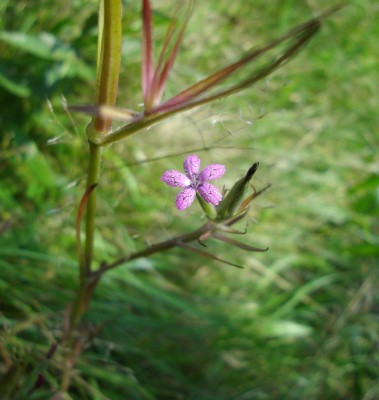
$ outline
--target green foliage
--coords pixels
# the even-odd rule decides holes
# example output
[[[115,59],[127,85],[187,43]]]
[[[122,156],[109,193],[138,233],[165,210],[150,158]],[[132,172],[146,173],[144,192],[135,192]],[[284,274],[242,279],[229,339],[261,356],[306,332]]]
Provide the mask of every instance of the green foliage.
[[[201,209],[182,214],[172,209],[173,196],[158,179],[164,169],[178,169],[184,153],[201,152],[204,163],[221,161],[227,165],[225,186],[230,187],[257,160],[261,165],[252,182],[258,189],[272,182],[272,189],[253,201],[248,232],[241,240],[270,250],[251,256],[207,240],[208,251],[246,267],[242,271],[178,250],[139,260],[110,272],[98,287],[83,329],[92,335],[76,367],[70,398],[77,399],[187,399],[206,400],[293,399],[375,399],[379,397],[378,305],[379,211],[378,146],[378,98],[374,94],[379,84],[377,65],[377,7],[369,0],[351,2],[328,22],[320,34],[297,58],[256,87],[241,94],[157,125],[124,143],[106,150],[103,175],[99,188],[99,215],[95,254],[97,263],[111,260],[152,243],[201,225]],[[62,96],[71,104],[88,104],[93,100],[95,80],[97,2],[68,1],[58,8],[46,0],[5,2],[0,5],[0,105],[2,110],[0,148],[0,355],[0,397],[7,399],[46,399],[58,392],[63,356],[60,347],[48,363],[45,356],[60,338],[67,307],[77,287],[74,222],[77,204],[84,191],[87,145],[84,134],[87,118],[63,111]],[[196,2],[182,49],[170,80],[167,96],[235,59],[242,52],[267,41],[330,4],[322,0],[311,10],[308,2],[222,1]],[[139,85],[139,37],[141,26],[137,4],[125,2],[125,33],[119,105],[135,108],[141,100]],[[172,1],[156,2],[157,41],[161,40],[171,14]],[[46,379],[39,389],[33,389],[40,373]]]

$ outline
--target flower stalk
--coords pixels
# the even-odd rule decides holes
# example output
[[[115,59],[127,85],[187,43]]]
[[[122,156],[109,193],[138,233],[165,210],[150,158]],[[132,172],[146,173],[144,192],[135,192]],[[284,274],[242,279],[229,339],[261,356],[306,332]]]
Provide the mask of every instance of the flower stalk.
[[[246,232],[241,232],[232,228],[233,225],[241,221],[247,215],[251,201],[257,197],[270,187],[270,184],[258,191],[254,191],[252,195],[245,197],[249,182],[257,170],[259,163],[255,163],[248,171],[245,177],[238,180],[229,193],[226,199],[231,195],[237,204],[233,208],[233,212],[228,208],[229,213],[225,213],[223,217],[216,213],[218,207],[214,209],[214,213],[208,216],[205,210],[208,221],[194,231],[148,246],[144,249],[120,258],[112,263],[103,263],[98,270],[93,272],[93,277],[99,279],[101,275],[110,270],[139,258],[148,257],[154,254],[163,252],[175,247],[180,247],[212,259],[218,261],[241,268],[240,266],[219,258],[213,254],[187,244],[196,241],[203,245],[205,240],[212,238],[223,242],[244,250],[254,252],[262,252],[267,251],[267,248],[260,248],[240,242],[225,235],[225,233],[234,234],[245,234]],[[192,155],[187,157],[185,163],[187,171],[193,170],[196,166],[199,167],[198,161],[196,156]],[[203,202],[209,205],[201,196],[197,194]],[[162,176],[164,177],[171,174],[165,174],[172,171],[168,171]],[[237,205],[240,205],[239,209],[235,212]],[[173,182],[171,178],[168,178],[169,182]],[[181,178],[186,179],[183,173]],[[203,171],[212,166],[205,167]],[[238,191],[232,190],[238,187]],[[238,194],[236,199],[235,195],[236,191]],[[225,204],[230,204],[228,200]],[[180,173],[178,170],[173,172]],[[192,165],[189,167],[190,161]]]

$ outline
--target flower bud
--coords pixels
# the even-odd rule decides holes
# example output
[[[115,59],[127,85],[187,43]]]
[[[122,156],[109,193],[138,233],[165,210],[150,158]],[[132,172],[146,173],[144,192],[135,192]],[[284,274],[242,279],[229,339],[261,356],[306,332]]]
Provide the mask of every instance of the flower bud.
[[[217,220],[223,220],[229,218],[233,216],[236,210],[242,201],[249,183],[251,179],[255,173],[259,165],[258,161],[257,163],[254,163],[248,171],[245,177],[242,178],[236,182],[228,193],[224,198],[219,204],[217,208]]]
[[[197,193],[196,196],[197,199],[201,207],[205,213],[208,219],[214,220],[217,216],[217,212],[215,207],[213,204],[206,202],[202,196]]]

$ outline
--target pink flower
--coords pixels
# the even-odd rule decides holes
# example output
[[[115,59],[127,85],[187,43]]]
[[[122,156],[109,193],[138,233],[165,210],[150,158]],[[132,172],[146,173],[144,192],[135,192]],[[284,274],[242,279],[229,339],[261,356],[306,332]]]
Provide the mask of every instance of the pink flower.
[[[225,166],[221,164],[212,164],[206,167],[199,173],[200,167],[200,159],[195,155],[190,155],[185,160],[183,165],[185,173],[175,170],[171,170],[165,171],[160,180],[172,187],[179,187],[183,188],[176,198],[176,208],[181,211],[187,208],[192,204],[197,192],[208,204],[217,205],[223,199],[219,189],[206,181],[217,179],[225,173]]]

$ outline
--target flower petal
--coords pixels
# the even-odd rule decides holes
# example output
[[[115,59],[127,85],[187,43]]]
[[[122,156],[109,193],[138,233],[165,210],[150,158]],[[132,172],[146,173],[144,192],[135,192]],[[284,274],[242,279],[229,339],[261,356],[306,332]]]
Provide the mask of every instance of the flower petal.
[[[186,187],[190,185],[191,181],[187,176],[180,172],[175,170],[167,170],[169,171],[165,171],[160,179],[169,186],[174,187]]]
[[[181,211],[189,207],[192,203],[193,202],[196,195],[196,190],[190,187],[183,189],[178,195],[176,199],[176,208]]]
[[[187,175],[191,177],[199,172],[200,166],[200,160],[197,155],[189,155],[185,160],[183,166],[185,171]]]
[[[219,164],[212,164],[203,169],[199,175],[200,180],[204,182],[210,180],[216,179],[220,177],[224,174],[226,169],[225,165]]]
[[[217,187],[206,182],[204,182],[198,186],[198,191],[205,201],[214,205],[217,205],[222,199],[222,195]]]

